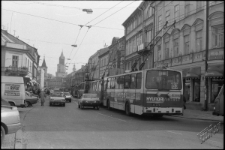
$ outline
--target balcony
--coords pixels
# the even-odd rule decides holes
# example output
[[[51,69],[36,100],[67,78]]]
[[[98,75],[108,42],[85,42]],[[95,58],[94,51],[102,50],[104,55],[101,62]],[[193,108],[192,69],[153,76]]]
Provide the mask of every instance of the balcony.
[[[149,51],[150,53],[152,49],[153,51],[153,46],[150,42],[150,44],[146,42],[143,43],[137,46],[137,53],[140,55],[145,55],[149,53]]]
[[[2,72],[4,72],[6,76],[20,76],[24,77],[24,76],[28,75],[29,72],[27,67],[2,67]]]

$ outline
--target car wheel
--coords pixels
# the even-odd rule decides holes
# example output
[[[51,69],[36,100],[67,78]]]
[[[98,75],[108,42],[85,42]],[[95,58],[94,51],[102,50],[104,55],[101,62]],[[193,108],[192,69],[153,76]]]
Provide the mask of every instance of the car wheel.
[[[128,103],[126,103],[125,108],[126,115],[128,115],[129,117],[130,113],[130,107]]]
[[[12,106],[16,106],[15,105],[13,102],[10,102],[8,103]]]
[[[3,126],[1,126],[1,146],[4,139],[5,135],[5,128],[4,130]]]
[[[24,107],[29,107],[30,106],[30,102],[26,101],[24,101]]]
[[[163,114],[156,114],[152,117],[157,118],[162,118],[163,116]]]

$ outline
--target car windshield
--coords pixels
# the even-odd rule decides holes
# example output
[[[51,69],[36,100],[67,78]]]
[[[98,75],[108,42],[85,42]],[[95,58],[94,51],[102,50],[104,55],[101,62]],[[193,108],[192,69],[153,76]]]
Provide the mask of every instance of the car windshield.
[[[97,94],[86,94],[82,96],[84,97],[82,98],[97,98]]]
[[[70,93],[69,92],[65,92],[64,95],[70,95]]]
[[[52,95],[50,96],[55,97],[63,97],[63,93],[59,93],[55,92],[50,94]]]

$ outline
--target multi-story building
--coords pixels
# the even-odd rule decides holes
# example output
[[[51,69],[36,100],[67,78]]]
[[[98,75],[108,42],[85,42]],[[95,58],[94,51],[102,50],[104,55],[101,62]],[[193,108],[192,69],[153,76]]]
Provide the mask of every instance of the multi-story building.
[[[100,50],[97,51],[97,52],[90,57],[88,61],[88,65],[89,79],[92,80],[98,80],[99,78],[99,71],[100,63],[99,58]]]
[[[37,49],[17,38],[12,35],[5,30],[1,30],[2,35],[1,46],[1,75],[18,76],[23,76],[26,82],[30,80],[32,80],[36,81],[37,79],[37,72],[39,60],[40,56],[38,54]],[[29,78],[29,80],[25,79]]]
[[[76,86],[80,84],[80,83],[85,81],[85,74],[89,71],[87,69],[87,65],[83,65],[82,64],[81,69],[77,70],[75,73],[75,77],[72,82],[73,82],[72,85]]]
[[[155,25],[156,45],[154,48],[154,67],[159,67],[163,64],[167,64],[169,68],[183,71],[184,83],[184,95],[186,98],[188,104],[192,104],[201,108],[205,108],[206,104],[210,110],[214,102],[215,98],[224,82],[224,30],[224,1],[213,1],[209,2],[203,1],[155,1],[152,6],[155,8]],[[172,27],[174,21],[176,21],[175,26]],[[209,7],[207,10],[207,3],[209,3]],[[207,19],[209,24],[207,29]],[[208,93],[205,92],[208,87],[208,92]],[[206,93],[208,98],[206,102]],[[207,11],[209,12],[207,17]]]
[[[150,47],[152,39],[154,32],[154,13],[152,5],[151,7],[152,2],[150,1],[146,1],[141,3],[137,9],[127,18],[123,24],[123,25],[125,29],[126,46],[125,57],[125,70],[132,70],[132,65],[136,64],[133,69],[135,68],[135,70],[139,70],[139,66],[144,62],[146,63],[142,69],[148,68],[152,68],[153,66],[153,56],[151,50],[150,52]]]
[[[109,61],[109,49],[110,48],[106,47],[102,49],[100,49],[99,58],[99,66],[100,64],[99,69],[99,77],[101,78],[104,76],[102,75],[107,76],[110,74],[108,74],[109,72],[109,63],[108,65]]]
[[[125,36],[121,37],[123,38],[118,38],[114,37],[112,41],[112,43],[109,47],[110,54],[109,61],[109,75],[114,75],[124,73],[123,60],[124,60],[125,48]]]

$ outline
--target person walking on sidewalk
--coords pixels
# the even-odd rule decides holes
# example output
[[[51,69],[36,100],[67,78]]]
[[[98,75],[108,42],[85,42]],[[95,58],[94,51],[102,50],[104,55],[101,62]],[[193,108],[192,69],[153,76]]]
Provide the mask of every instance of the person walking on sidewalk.
[[[46,95],[45,94],[44,89],[42,89],[40,95],[41,102],[41,106],[44,106],[45,99]]]

